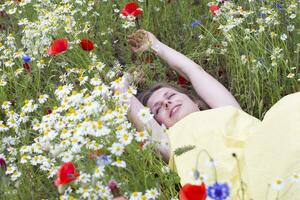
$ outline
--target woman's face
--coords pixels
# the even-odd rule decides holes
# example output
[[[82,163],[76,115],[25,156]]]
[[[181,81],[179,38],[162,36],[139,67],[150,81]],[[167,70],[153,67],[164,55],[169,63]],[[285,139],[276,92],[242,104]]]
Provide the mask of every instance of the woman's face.
[[[189,114],[194,112],[199,111],[199,109],[196,103],[185,94],[179,92],[172,88],[164,87],[155,91],[150,97],[147,103],[147,105],[150,109],[158,123],[163,124],[168,128],[172,126],[177,122]]]

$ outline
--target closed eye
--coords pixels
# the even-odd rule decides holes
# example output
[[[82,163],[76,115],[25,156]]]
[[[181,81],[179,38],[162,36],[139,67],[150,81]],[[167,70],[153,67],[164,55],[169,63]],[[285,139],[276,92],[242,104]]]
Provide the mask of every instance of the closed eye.
[[[156,115],[159,113],[161,106],[156,110]]]
[[[167,98],[169,99],[176,94],[174,93],[172,94]]]

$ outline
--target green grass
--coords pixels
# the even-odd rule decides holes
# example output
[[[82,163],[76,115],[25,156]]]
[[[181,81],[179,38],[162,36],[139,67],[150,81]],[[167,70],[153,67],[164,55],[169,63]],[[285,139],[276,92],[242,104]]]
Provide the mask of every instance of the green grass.
[[[290,0],[281,2],[282,9],[275,8],[275,1],[258,1],[250,3],[236,1],[236,5],[242,6],[245,12],[254,11],[246,18],[242,17],[241,13],[231,14],[230,12],[223,14],[217,19],[210,14],[207,4],[210,1],[201,1],[198,5],[191,0],[154,1],[147,0],[139,4],[143,9],[143,13],[138,19],[140,27],[153,33],[159,40],[189,57],[210,73],[230,90],[246,112],[262,120],[266,111],[283,96],[300,90],[299,55],[300,50],[299,17],[299,1]],[[71,45],[73,48],[60,55],[52,57],[47,57],[40,52],[36,56],[30,55],[36,59],[30,62],[31,68],[30,74],[25,71],[16,78],[15,73],[17,69],[22,68],[22,58],[13,58],[9,53],[7,58],[0,60],[0,78],[5,74],[7,84],[0,87],[0,105],[5,101],[12,102],[11,111],[20,113],[26,99],[32,99],[36,101],[41,94],[49,94],[49,100],[33,113],[28,114],[29,121],[19,125],[20,134],[13,129],[0,133],[2,139],[8,136],[16,137],[20,143],[10,146],[18,152],[14,156],[1,139],[0,152],[4,154],[9,164],[16,163],[23,175],[16,181],[11,181],[5,176],[6,181],[1,181],[0,199],[55,199],[59,197],[59,193],[53,184],[54,178],[47,178],[48,174],[37,167],[29,164],[21,164],[19,148],[24,145],[30,145],[37,136],[43,135],[31,129],[31,122],[35,119],[41,119],[46,113],[46,108],[53,108],[60,105],[54,94],[58,86],[67,83],[72,83],[77,91],[86,88],[90,92],[94,87],[90,84],[79,85],[78,76],[101,77],[104,83],[108,84],[114,79],[107,77],[107,73],[125,71],[130,68],[141,68],[145,77],[138,85],[139,91],[155,82],[165,81],[176,82],[178,76],[157,57],[149,52],[142,55],[133,55],[126,41],[127,35],[135,31],[137,27],[126,29],[122,28],[123,19],[113,9],[122,9],[127,1],[94,1],[95,4],[89,12],[87,4],[79,5],[72,1],[73,9],[81,9],[88,14],[83,16],[78,12],[73,16],[76,23],[71,33],[64,32],[65,20],[50,26],[57,26],[57,31],[50,32],[46,37],[53,38],[65,37],[72,42],[85,37],[91,39],[98,46],[92,51],[98,60],[106,64],[102,72],[95,69],[88,71],[88,67],[94,64],[89,53],[81,50],[80,45]],[[138,143],[134,142],[126,147],[126,152],[122,159],[126,160],[127,165],[126,169],[108,168],[105,175],[101,181],[106,184],[110,179],[116,179],[121,183],[120,188],[121,193],[140,191],[156,187],[160,189],[162,193],[160,199],[169,199],[177,195],[179,184],[179,178],[174,172],[162,174],[161,169],[165,164],[152,147],[141,150]],[[15,45],[17,51],[24,50],[24,46],[21,42],[23,26],[13,26],[24,17],[33,22],[38,20],[39,12],[34,10],[33,2],[19,9],[23,12],[1,18],[0,24],[7,24],[6,29],[2,31],[3,37],[0,41],[6,48],[14,48],[5,44],[7,36],[12,32],[16,40]],[[86,172],[93,173],[96,161],[88,158],[89,150],[83,149],[80,153],[81,157],[76,162],[78,168]],[[257,20],[262,18],[259,9],[263,6],[277,14],[278,25],[264,22],[260,25]],[[235,19],[239,18],[244,20],[241,24],[233,28],[225,34],[217,27],[228,24],[229,16]],[[275,47],[282,48],[281,57],[275,59],[278,66],[272,66],[271,55]],[[297,5],[295,12],[297,16],[293,20],[286,15],[288,6],[293,3]],[[69,73],[69,69],[79,70],[69,75],[65,83],[60,82],[60,76]],[[0,112],[1,120],[6,124],[8,118],[7,113],[3,108]],[[16,64],[11,67],[5,67],[4,63],[6,59],[12,59]],[[37,62],[42,59],[46,62],[43,69],[38,69]],[[195,19],[200,20],[201,24],[192,29],[191,24]],[[43,9],[52,13],[54,8],[50,5],[44,5]],[[145,62],[146,56],[152,56],[154,62],[150,63]],[[295,29],[291,32],[287,32],[287,25],[294,25]],[[96,142],[107,144],[112,142],[94,138]],[[123,65],[120,69],[114,66],[116,59]],[[53,158],[57,166],[63,162],[58,158]],[[283,42],[280,37],[284,32],[288,38]],[[107,106],[113,109],[117,107],[113,101]],[[30,45],[28,52],[34,51],[37,47]],[[86,32],[79,32],[87,26],[91,29]],[[62,5],[61,1],[52,1],[52,4]],[[241,59],[242,54],[247,58],[245,64]],[[258,31],[261,25],[265,26],[265,31]],[[206,49],[212,49],[214,53],[208,54]],[[246,29],[253,30],[253,33],[247,33]],[[286,77],[291,73],[295,75],[291,78]],[[73,189],[79,186],[71,183]],[[64,17],[72,16],[67,12]],[[277,36],[271,37],[273,31]],[[2,49],[0,55],[5,55]],[[232,10],[238,11],[236,6]],[[17,5],[11,4],[11,8]],[[199,39],[200,34],[203,38]]]

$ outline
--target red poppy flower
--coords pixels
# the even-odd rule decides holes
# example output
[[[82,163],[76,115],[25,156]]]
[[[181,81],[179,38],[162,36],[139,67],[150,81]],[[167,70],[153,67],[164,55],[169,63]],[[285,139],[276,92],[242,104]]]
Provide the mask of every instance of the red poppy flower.
[[[142,10],[140,9],[136,3],[132,2],[133,3],[127,3],[124,8],[123,8],[121,12],[122,14],[122,15],[126,16],[131,15],[136,17],[137,16],[141,14],[142,14]]]
[[[182,200],[205,200],[206,198],[206,188],[204,183],[203,183],[200,185],[185,184],[181,189],[179,193],[179,199]]]
[[[213,16],[216,16],[216,12],[219,10],[219,6],[217,5],[210,5],[210,7],[209,8]]]
[[[28,63],[24,63],[23,65],[23,69],[24,68],[26,72],[30,73],[31,72],[31,68],[29,64]]]
[[[51,46],[49,47],[48,52],[49,55],[56,55],[65,51],[68,49],[68,43],[67,39],[63,38],[58,38],[60,39],[57,39],[53,41]]]
[[[69,183],[73,181],[78,177],[80,176],[80,174],[76,172],[76,170],[74,164],[72,162],[68,162],[64,164],[63,164],[58,171],[57,175],[57,179],[55,181],[55,185],[58,186],[63,185]]]
[[[93,42],[87,39],[82,39],[80,43],[82,49],[86,51],[90,51],[94,49],[94,46]]]
[[[183,76],[179,75],[177,81],[180,86],[185,87],[187,86],[188,82]]]

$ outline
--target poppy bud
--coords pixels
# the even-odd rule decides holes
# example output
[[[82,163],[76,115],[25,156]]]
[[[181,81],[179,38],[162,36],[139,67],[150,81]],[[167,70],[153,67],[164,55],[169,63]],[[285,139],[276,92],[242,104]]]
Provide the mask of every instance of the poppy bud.
[[[4,158],[0,158],[0,170],[6,171],[7,167],[6,162]]]
[[[28,63],[24,63],[23,65],[23,69],[24,68],[26,72],[30,73],[31,72],[31,68],[29,64]]]
[[[119,190],[117,182],[114,180],[110,180],[108,184],[109,189],[110,187],[111,192],[115,198],[116,197],[119,196]]]
[[[180,86],[185,87],[187,86],[188,82],[184,77],[179,75],[177,81]]]
[[[45,112],[46,112],[47,115],[52,113],[52,109],[50,108],[46,108]]]
[[[94,46],[93,42],[87,39],[82,39],[80,43],[82,49],[86,51],[90,51],[94,49]]]

